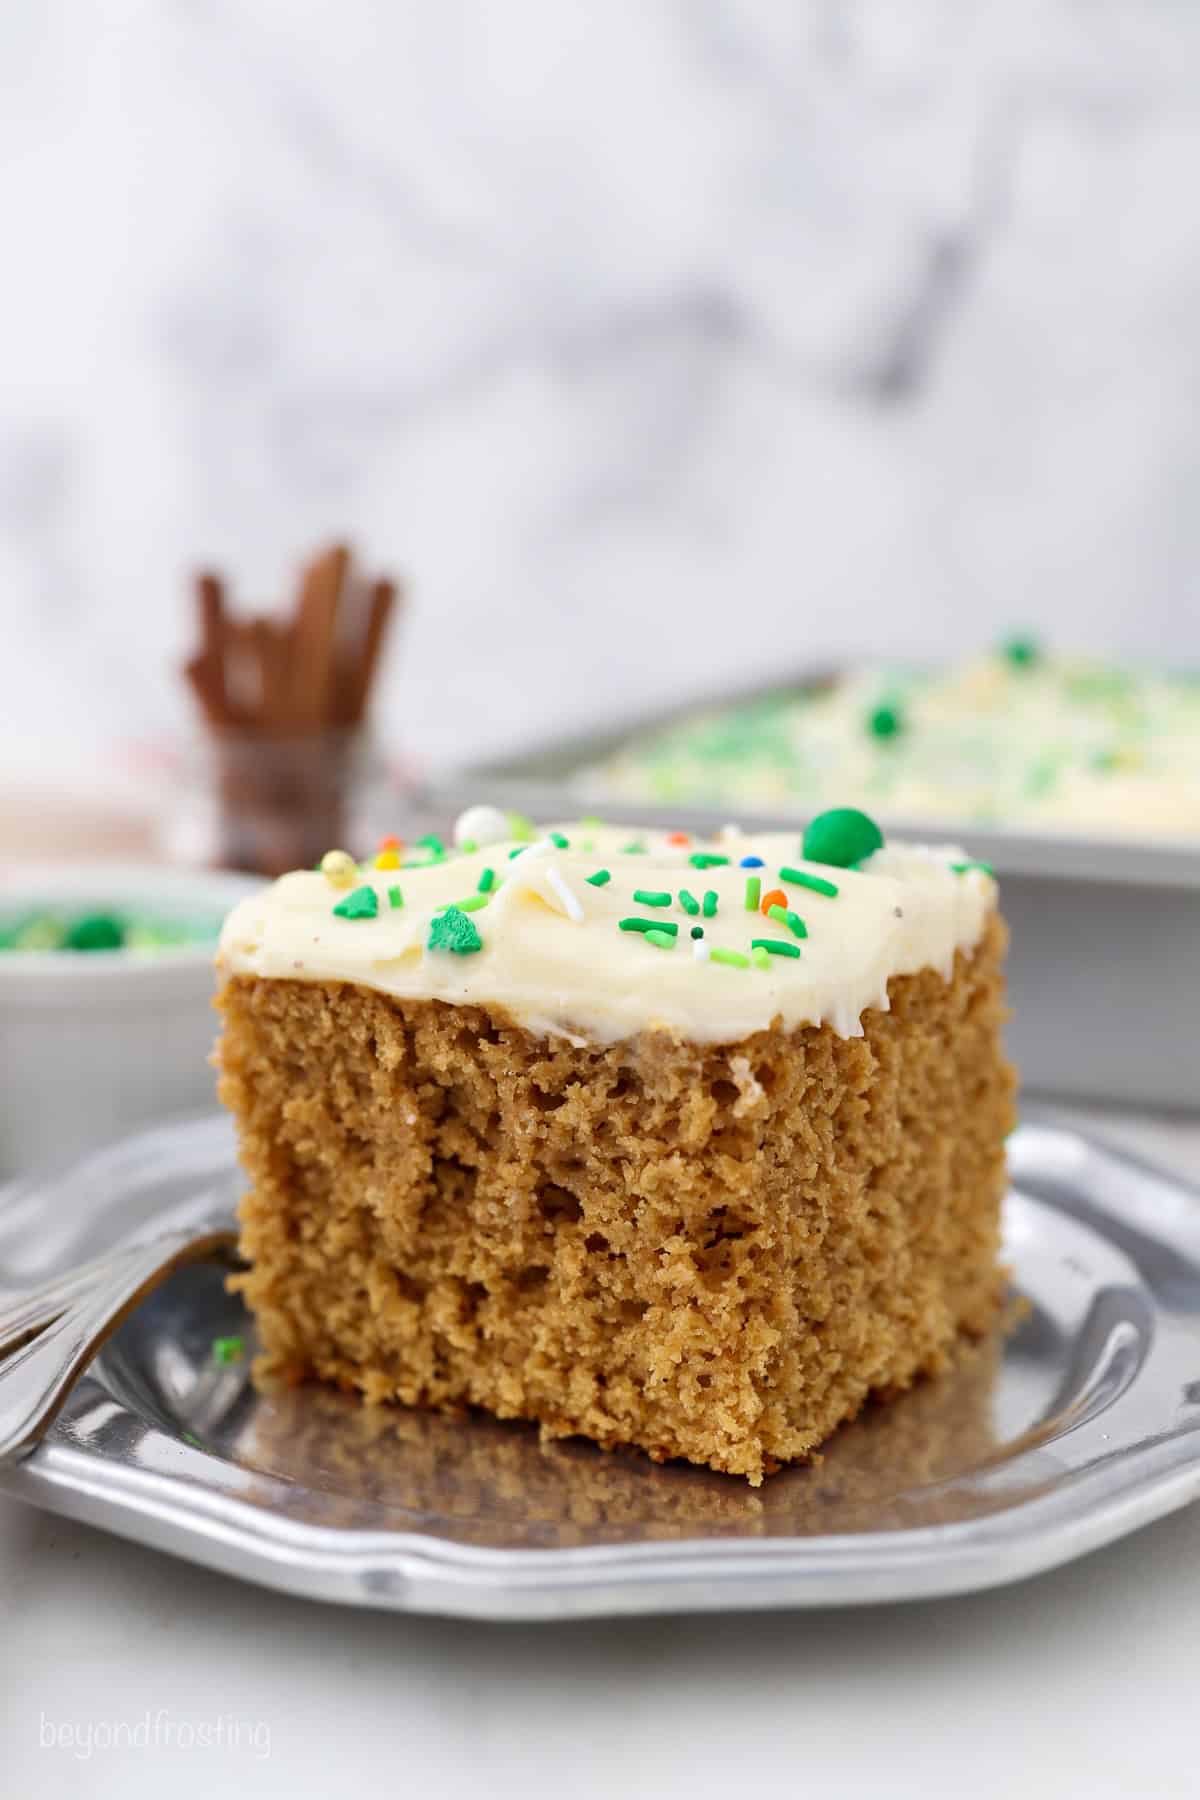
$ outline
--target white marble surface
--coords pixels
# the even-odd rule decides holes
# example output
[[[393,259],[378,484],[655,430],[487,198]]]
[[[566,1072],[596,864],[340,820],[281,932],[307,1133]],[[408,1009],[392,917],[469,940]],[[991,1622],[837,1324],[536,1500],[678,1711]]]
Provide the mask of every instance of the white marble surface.
[[[170,670],[183,642],[182,573],[197,556],[223,560],[253,595],[274,590],[299,548],[335,528],[413,577],[417,605],[384,697],[387,735],[431,763],[708,681],[845,651],[942,652],[1028,620],[1062,640],[1153,654],[1200,655],[1195,477],[1200,455],[1200,212],[1191,199],[1200,144],[1200,15],[1169,0],[612,0],[586,7],[541,0],[405,0],[42,0],[0,10],[0,212],[5,220],[0,312],[0,696],[6,728],[0,764],[77,759],[80,743],[171,730],[183,714]]]
[[[1196,1795],[1195,1644],[1200,1605],[1200,1506],[1176,1514],[1127,1541],[1032,1583],[951,1601],[830,1613],[501,1627],[338,1611],[249,1589],[8,1503],[0,1507],[0,1572],[8,1608],[0,1645],[0,1743],[6,1792],[49,1800],[253,1800],[395,1795],[400,1800],[558,1800],[721,1800],[763,1794],[843,1800],[1186,1800]],[[160,1737],[158,1749],[85,1752],[87,1727],[159,1720],[175,1734],[226,1719],[242,1748],[182,1751]],[[75,1748],[63,1746],[62,1727],[75,1727]]]

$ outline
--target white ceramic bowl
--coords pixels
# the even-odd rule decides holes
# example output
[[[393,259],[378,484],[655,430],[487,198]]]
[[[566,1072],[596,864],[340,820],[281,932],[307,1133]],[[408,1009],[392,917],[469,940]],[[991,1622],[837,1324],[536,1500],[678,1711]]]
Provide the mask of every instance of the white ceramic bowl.
[[[211,945],[197,945],[146,952],[0,951],[0,1173],[8,1174],[74,1153],[127,1129],[214,1101],[214,1075],[209,1059],[217,1027],[211,1004],[214,987]],[[240,876],[133,864],[16,866],[0,875],[0,916],[45,910],[130,912],[170,920],[221,919],[231,906],[262,883]]]

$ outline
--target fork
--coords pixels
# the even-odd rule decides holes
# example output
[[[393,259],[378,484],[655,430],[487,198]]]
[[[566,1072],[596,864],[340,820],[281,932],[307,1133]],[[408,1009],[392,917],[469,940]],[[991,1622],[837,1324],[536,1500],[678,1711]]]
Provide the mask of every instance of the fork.
[[[0,1467],[28,1456],[40,1442],[72,1388],[111,1335],[146,1297],[177,1269],[215,1257],[236,1264],[236,1230],[223,1214],[220,1222],[209,1220],[163,1232],[150,1239],[124,1246],[0,1302]]]

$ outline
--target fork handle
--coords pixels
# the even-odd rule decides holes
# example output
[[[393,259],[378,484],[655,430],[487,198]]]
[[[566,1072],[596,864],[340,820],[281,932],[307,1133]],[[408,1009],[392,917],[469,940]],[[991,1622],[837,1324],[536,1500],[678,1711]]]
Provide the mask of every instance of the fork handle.
[[[112,1333],[149,1293],[178,1268],[219,1255],[230,1255],[237,1241],[234,1232],[179,1230],[79,1271],[73,1287],[71,1277],[26,1299],[24,1333],[5,1332],[6,1343],[20,1345],[0,1362],[0,1465],[19,1460],[35,1449],[74,1384]],[[55,1308],[54,1323],[45,1323],[46,1308]],[[13,1313],[0,1322],[6,1328]]]

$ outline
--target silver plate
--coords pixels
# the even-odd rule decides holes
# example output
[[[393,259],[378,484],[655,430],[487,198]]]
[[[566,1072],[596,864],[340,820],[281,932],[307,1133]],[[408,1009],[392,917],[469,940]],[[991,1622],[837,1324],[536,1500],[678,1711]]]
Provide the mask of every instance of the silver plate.
[[[342,1394],[308,1388],[259,1397],[241,1367],[215,1365],[213,1336],[250,1332],[216,1267],[186,1270],[131,1317],[74,1395],[42,1448],[1,1480],[10,1494],[235,1575],[314,1598],[407,1611],[512,1619],[850,1604],[963,1592],[1034,1575],[1125,1534],[1200,1495],[1200,1193],[1064,1130],[1026,1124],[1011,1140],[1013,1185],[1006,1212],[1007,1253],[1026,1313],[1014,1331],[968,1356],[957,1371],[865,1416],[836,1436],[819,1466],[780,1473],[757,1491],[734,1479],[570,1443],[541,1447],[532,1428],[363,1407]],[[206,1214],[237,1191],[229,1126],[220,1119],[163,1127],[104,1152],[62,1177],[11,1189],[0,1204],[0,1282],[14,1287],[95,1252],[145,1219]]]

